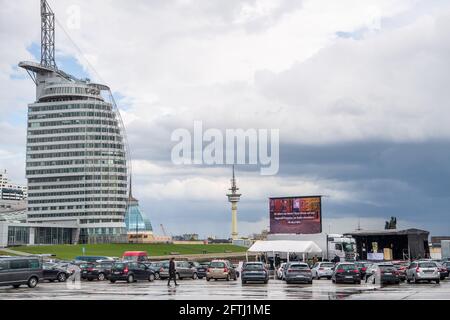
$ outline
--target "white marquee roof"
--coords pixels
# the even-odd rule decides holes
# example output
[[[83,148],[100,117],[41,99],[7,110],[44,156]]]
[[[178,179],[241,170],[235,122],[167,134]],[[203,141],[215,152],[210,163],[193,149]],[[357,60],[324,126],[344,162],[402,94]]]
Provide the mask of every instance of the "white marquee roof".
[[[280,252],[303,253],[311,253],[318,254],[323,252],[316,243],[312,241],[305,241],[285,240],[281,240],[263,241],[259,240],[254,243],[248,250],[250,252]]]

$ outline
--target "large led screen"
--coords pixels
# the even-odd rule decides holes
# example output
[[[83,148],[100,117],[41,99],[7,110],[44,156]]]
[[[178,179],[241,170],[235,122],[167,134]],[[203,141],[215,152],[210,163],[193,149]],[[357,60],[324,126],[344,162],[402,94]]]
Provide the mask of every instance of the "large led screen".
[[[311,196],[309,197],[269,198],[270,206],[270,233],[295,234],[307,234],[322,233],[321,198],[320,196]]]

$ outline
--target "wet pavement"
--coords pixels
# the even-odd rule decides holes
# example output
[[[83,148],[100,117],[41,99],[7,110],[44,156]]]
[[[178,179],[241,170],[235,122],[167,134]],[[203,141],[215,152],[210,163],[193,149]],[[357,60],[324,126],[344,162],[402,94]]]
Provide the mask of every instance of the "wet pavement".
[[[96,281],[91,282],[83,281],[74,287],[71,282],[63,283],[40,283],[34,290],[22,285],[18,290],[10,287],[0,287],[0,299],[15,299],[80,300],[84,299],[93,300],[147,300],[156,299],[160,300],[183,299],[203,300],[226,299],[238,300],[245,299],[279,299],[288,300],[307,299],[324,300],[347,299],[385,299],[390,300],[413,299],[450,299],[450,279],[443,280],[439,285],[426,283],[420,284],[413,284],[401,283],[400,285],[380,286],[369,284],[354,285],[334,284],[329,280],[315,280],[312,285],[300,285],[288,284],[279,280],[270,280],[268,284],[250,284],[242,285],[240,281],[214,281],[208,282],[204,280],[181,280],[178,287],[167,287],[167,282],[158,280],[151,283],[143,281],[131,284],[120,282],[112,284],[107,281],[100,282]]]

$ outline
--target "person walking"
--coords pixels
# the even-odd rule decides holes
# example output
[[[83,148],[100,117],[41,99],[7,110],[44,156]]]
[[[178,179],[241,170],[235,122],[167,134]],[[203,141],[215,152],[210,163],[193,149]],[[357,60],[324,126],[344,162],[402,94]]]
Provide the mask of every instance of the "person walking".
[[[175,286],[179,286],[178,285],[176,281],[176,270],[174,258],[173,257],[170,259],[169,266],[169,277],[168,284],[166,285],[170,286],[171,279],[173,279],[175,284]]]

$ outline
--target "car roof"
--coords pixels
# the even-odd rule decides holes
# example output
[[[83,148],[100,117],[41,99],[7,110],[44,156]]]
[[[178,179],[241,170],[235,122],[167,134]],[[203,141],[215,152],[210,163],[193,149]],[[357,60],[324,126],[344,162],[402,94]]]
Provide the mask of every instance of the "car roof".
[[[39,260],[39,257],[31,256],[17,256],[13,257],[3,257],[0,259],[5,260],[12,260],[10,261],[17,260],[23,260],[34,259]]]

